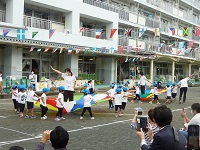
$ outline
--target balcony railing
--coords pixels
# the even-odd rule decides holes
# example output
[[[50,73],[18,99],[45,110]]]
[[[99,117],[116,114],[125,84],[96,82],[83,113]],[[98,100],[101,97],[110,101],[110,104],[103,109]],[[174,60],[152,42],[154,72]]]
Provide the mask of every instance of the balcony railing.
[[[5,18],[6,14],[5,11],[0,10],[0,22],[5,22]]]
[[[94,29],[89,29],[91,30],[86,30],[82,32],[82,36],[90,37],[95,38],[96,38],[96,30]],[[100,38],[101,39],[106,39],[106,33],[104,32],[102,32]]]
[[[63,33],[64,29],[64,23],[59,22],[55,22],[51,20],[48,20],[35,17],[28,16],[24,16],[24,25],[30,27],[44,29],[52,29],[52,28],[57,30],[58,31],[62,31]]]

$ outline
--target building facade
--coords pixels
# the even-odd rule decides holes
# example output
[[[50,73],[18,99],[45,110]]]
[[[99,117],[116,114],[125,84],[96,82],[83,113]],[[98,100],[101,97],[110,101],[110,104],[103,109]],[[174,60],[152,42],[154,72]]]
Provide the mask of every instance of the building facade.
[[[174,1],[170,0],[99,0],[62,0],[58,1],[50,0],[0,0],[0,69],[3,73],[3,78],[10,76],[14,76],[18,77],[27,76],[33,70],[38,76],[38,81],[43,77],[49,78],[56,77],[56,74],[50,69],[50,65],[62,71],[66,68],[71,68],[72,72],[78,77],[85,79],[89,78],[100,81],[107,84],[115,80],[121,80],[125,78],[130,78],[131,75],[137,75],[137,69],[144,72],[151,81],[161,79],[173,82],[181,76],[185,77],[193,73],[198,73],[195,78],[199,78],[200,62],[199,46],[200,42],[200,36],[195,36],[194,31],[200,24],[200,0],[178,0]],[[184,42],[184,46],[187,47],[190,41],[195,41],[191,49],[180,50],[178,47],[179,42]],[[25,29],[25,39],[17,39],[18,29]],[[96,40],[96,29],[103,29],[100,38]],[[155,36],[154,31],[155,27],[161,29],[160,36]],[[186,26],[189,30],[188,35],[183,37],[183,30]],[[110,29],[118,29],[111,39],[110,37]],[[140,29],[145,29],[144,35],[138,37]],[[125,29],[131,29],[131,32],[125,36],[124,33]],[[168,30],[173,27],[175,31],[174,35],[170,35],[170,30]],[[5,29],[9,29],[9,33],[5,37],[3,34]],[[123,47],[123,53],[118,52],[119,47]],[[50,38],[49,33],[52,28],[54,32]],[[114,49],[114,53],[110,53],[110,48]],[[76,49],[80,49],[80,53],[76,54]],[[80,32],[81,27],[87,29]],[[64,49],[61,54],[59,49]],[[72,49],[72,54],[67,52]],[[31,52],[30,48],[35,48]],[[43,52],[48,48],[48,52]],[[33,37],[33,33],[38,33],[34,36]],[[104,52],[101,51],[104,47]]]

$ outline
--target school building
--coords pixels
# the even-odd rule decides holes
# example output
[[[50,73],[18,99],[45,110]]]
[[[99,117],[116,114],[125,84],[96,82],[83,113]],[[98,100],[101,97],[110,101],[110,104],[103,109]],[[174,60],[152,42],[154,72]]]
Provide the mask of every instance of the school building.
[[[200,37],[198,27],[200,24],[200,0],[98,0],[61,0],[57,1],[53,0],[0,0],[0,69],[3,73],[4,80],[8,76],[14,76],[19,77],[24,76],[28,76],[32,70],[38,75],[38,81],[43,77],[50,79],[58,76],[48,67],[51,65],[62,72],[68,66],[77,77],[85,79],[89,78],[107,84],[111,81],[131,78],[137,75],[137,68],[145,74],[151,81],[160,79],[174,82],[181,76],[185,77],[193,73],[197,73],[195,78],[199,78],[200,64]],[[111,29],[117,29],[112,38],[110,35]],[[100,34],[96,32],[100,28]],[[100,36],[98,39],[97,34]]]

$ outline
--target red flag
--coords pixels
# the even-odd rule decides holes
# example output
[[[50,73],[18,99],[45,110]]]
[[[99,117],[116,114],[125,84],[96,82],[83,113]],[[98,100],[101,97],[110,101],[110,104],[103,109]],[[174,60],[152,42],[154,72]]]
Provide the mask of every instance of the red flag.
[[[68,50],[68,54],[71,54],[73,49],[74,48],[69,48]]]
[[[49,29],[49,40],[51,38],[55,31],[55,29]]]
[[[194,43],[194,41],[192,39],[190,42],[189,40],[188,47],[188,48],[192,48],[192,47]]]
[[[136,48],[136,52],[139,52],[141,47],[141,45],[138,45]]]
[[[124,46],[120,46],[118,49],[118,53],[122,54],[121,53],[123,52],[124,48]]]
[[[81,49],[79,48],[76,49],[76,54],[78,54],[79,53]]]
[[[80,30],[80,32],[84,32],[84,31],[89,29],[90,28],[81,27]]]
[[[195,34],[195,36],[200,36],[200,27],[196,27]]]
[[[31,47],[29,52],[32,52],[33,51],[35,47]]]
[[[47,51],[51,48],[46,48],[44,51],[45,52],[49,52]]]
[[[111,29],[110,34],[110,38],[112,38],[115,33],[117,30],[118,29]]]
[[[60,54],[63,52],[64,48],[60,48]]]
[[[179,49],[177,53],[178,56],[180,54],[182,50]]]

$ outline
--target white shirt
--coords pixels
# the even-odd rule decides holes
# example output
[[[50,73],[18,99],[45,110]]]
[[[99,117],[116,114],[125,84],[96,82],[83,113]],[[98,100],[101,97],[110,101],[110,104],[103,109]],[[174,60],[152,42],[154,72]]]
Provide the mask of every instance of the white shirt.
[[[107,91],[108,94],[111,98],[114,97],[115,93],[115,89],[114,88]]]
[[[33,98],[35,94],[36,93],[32,90],[29,90],[27,93],[27,102],[34,102],[33,99]]]
[[[185,123],[184,125],[188,131],[188,126],[191,125],[200,125],[200,113],[198,113],[188,122],[190,123]]]
[[[140,90],[138,86],[136,86],[135,90],[136,88],[136,94],[139,94]]]
[[[172,89],[172,93],[177,93],[177,91],[178,87],[176,86],[175,85]]]
[[[88,88],[91,89],[92,88],[92,84],[90,83],[88,83]]]
[[[158,92],[157,87],[154,87],[154,94],[157,95],[158,95]]]
[[[124,92],[122,100],[122,102],[127,102],[128,100],[129,92]]]
[[[63,94],[61,93],[58,94],[58,100],[56,100],[56,105],[58,108],[63,108],[63,105],[60,104],[64,104],[64,97]],[[59,99],[61,100],[59,101]],[[61,102],[61,103],[60,103]]]
[[[46,94],[44,93],[41,95],[40,104],[41,105],[46,107]],[[43,101],[42,100],[43,97]],[[44,101],[44,103],[42,102]]]
[[[62,73],[62,77],[64,78],[64,85],[65,89],[70,91],[74,91],[73,85],[74,87],[74,81],[75,83],[76,79],[74,75],[70,76],[68,76],[64,73]]]
[[[181,82],[180,80],[178,84],[180,85],[180,88],[184,87],[188,87],[188,83],[187,83],[189,79],[190,78],[185,78],[181,80]]]
[[[167,96],[171,97],[171,87],[167,87],[166,91],[167,95]]]
[[[26,92],[22,93],[23,92],[19,92],[18,95],[18,103],[25,104],[27,96]]]
[[[115,105],[122,105],[122,101],[123,95],[121,94],[116,94],[115,97],[114,101]]]
[[[86,95],[83,97],[84,101],[84,107],[91,107],[91,102],[92,100],[97,101],[90,95]]]
[[[31,82],[35,82],[36,75],[35,74],[31,74],[30,73],[29,78],[31,81]]]
[[[18,91],[18,89],[14,89],[16,90],[12,90],[12,99],[16,99],[17,101],[18,95],[17,97]],[[15,95],[16,95],[16,96],[15,97]]]
[[[141,85],[145,86],[146,82],[146,77],[144,75],[140,77],[140,85]]]

